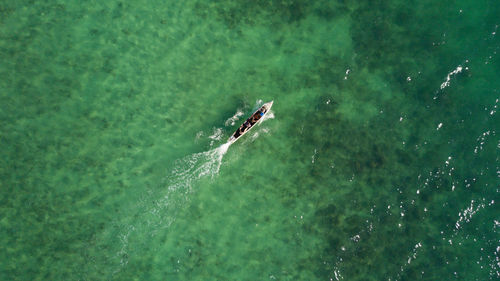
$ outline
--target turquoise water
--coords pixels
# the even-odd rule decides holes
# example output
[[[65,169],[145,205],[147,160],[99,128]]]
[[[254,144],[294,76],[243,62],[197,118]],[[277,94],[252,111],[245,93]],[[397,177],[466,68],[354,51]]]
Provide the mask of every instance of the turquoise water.
[[[0,280],[497,280],[500,276],[499,150],[500,48],[500,2],[492,0],[434,1],[192,1],[3,1],[0,7]],[[259,105],[274,99],[272,111],[263,122],[230,147],[227,138]]]

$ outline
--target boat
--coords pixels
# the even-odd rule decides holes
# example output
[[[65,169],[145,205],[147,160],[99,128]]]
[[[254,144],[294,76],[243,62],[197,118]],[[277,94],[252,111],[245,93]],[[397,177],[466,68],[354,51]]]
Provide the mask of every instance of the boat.
[[[228,142],[233,143],[246,133],[257,124],[264,119],[264,117],[270,110],[273,104],[273,100],[269,102],[264,104],[247,119],[231,136],[228,140]]]

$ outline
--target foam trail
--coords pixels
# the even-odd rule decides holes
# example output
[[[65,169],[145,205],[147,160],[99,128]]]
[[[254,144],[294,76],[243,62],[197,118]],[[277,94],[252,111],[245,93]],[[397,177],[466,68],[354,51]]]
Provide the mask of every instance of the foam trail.
[[[157,198],[149,213],[153,214],[158,218],[154,221],[155,231],[168,227],[175,219],[177,210],[189,201],[189,194],[193,191],[193,187],[196,182],[205,177],[210,177],[212,178],[218,174],[221,166],[223,157],[231,144],[228,142],[216,148],[203,152],[196,153],[175,161],[175,167],[167,177],[165,182],[166,186],[165,193]]]
[[[214,149],[207,151],[193,154],[185,157],[175,162],[175,167],[172,172],[167,178],[170,182],[168,189],[172,191],[177,189],[180,187],[191,187],[192,182],[201,178],[207,175],[213,177],[219,172],[223,157],[232,143],[228,142]]]
[[[231,144],[229,142],[210,150],[189,155],[175,161],[175,167],[164,180],[159,189],[151,190],[142,196],[135,208],[133,208],[139,210],[135,220],[127,222],[116,222],[115,226],[120,229],[120,233],[117,238],[118,243],[115,254],[109,258],[109,262],[115,264],[110,278],[127,266],[130,253],[129,244],[138,244],[145,236],[151,239],[168,227],[175,221],[178,211],[189,202],[193,187],[200,179],[207,177],[213,177],[218,174],[221,166],[223,157]],[[117,235],[110,231],[108,234],[112,236]]]

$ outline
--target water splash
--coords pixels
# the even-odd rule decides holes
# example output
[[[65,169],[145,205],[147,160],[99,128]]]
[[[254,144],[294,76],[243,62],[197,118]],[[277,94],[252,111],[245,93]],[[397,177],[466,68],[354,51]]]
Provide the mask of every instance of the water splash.
[[[275,118],[274,111],[273,113],[272,109],[266,114],[265,114],[261,122],[259,122],[259,124],[264,122],[265,121],[270,119],[274,119]]]
[[[226,120],[224,124],[225,124],[226,128],[228,126],[234,126],[236,122],[237,121],[238,121],[241,116],[243,116],[244,113],[240,110],[238,109],[236,113],[231,117]]]

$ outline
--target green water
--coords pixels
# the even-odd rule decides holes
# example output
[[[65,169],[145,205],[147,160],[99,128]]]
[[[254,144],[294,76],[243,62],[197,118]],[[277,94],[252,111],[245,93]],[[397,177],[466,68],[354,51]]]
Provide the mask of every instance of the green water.
[[[141,1],[3,1],[0,7],[0,280],[497,280],[500,276],[499,148],[500,50],[500,4],[497,0],[431,1]],[[232,132],[263,102],[275,100],[268,118],[232,146],[223,145]]]

